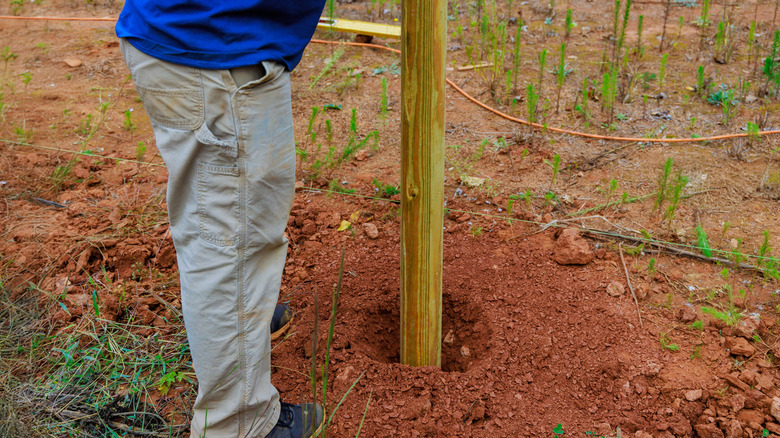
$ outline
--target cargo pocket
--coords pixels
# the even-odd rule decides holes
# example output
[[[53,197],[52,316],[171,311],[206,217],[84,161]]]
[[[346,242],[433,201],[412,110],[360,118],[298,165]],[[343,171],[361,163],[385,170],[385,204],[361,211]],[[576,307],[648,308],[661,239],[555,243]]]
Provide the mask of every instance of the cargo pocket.
[[[232,166],[220,166],[198,163],[198,208],[200,237],[206,241],[218,246],[234,246],[238,243],[240,224],[239,201],[239,168]]]
[[[187,130],[194,130],[201,125],[204,117],[203,94],[196,89],[157,89],[135,84],[145,110],[153,124],[169,128]]]

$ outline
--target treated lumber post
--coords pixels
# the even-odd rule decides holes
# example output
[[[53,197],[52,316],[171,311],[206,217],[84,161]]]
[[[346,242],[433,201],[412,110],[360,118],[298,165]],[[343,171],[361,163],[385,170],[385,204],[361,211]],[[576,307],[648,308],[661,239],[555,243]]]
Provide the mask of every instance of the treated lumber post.
[[[412,366],[441,366],[443,205],[445,93],[446,0],[402,0],[402,74],[401,119],[402,142],[401,177],[401,362]]]

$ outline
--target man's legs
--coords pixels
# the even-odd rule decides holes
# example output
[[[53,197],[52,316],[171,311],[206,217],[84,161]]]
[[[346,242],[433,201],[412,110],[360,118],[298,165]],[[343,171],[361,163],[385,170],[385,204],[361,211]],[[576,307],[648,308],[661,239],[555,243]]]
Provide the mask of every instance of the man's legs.
[[[283,235],[294,193],[295,156],[290,98],[289,75],[279,63],[264,63],[265,75],[239,87],[228,70],[203,70],[164,62],[144,54],[122,40],[122,49],[145,108],[153,124],[157,145],[169,171],[167,199],[172,233],[178,257],[182,294],[182,307],[199,388],[192,424],[192,437],[263,437],[274,427],[279,416],[279,396],[270,381],[270,340],[269,325],[278,297],[287,246]]]

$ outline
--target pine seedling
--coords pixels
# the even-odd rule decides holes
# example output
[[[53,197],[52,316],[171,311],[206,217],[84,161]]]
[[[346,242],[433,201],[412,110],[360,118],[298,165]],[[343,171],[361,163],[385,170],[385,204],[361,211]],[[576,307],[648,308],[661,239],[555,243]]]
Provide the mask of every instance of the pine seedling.
[[[662,57],[659,70],[658,79],[659,87],[663,86],[665,78],[666,70],[666,66],[668,58],[668,53],[665,53]]]
[[[752,143],[760,141],[761,137],[759,127],[757,124],[751,122],[747,122],[747,127],[748,141]]]
[[[545,70],[547,52],[547,49],[543,49],[538,55],[539,68],[538,89],[538,93],[541,94],[542,90],[543,79],[543,75]]]
[[[28,86],[31,81],[32,75],[29,71],[19,74],[22,76],[23,80],[24,85],[25,83],[25,88]]]
[[[357,110],[358,109],[354,108],[351,110],[350,127],[349,129],[352,136],[356,136],[357,134],[357,118],[356,114]]]
[[[655,273],[656,269],[656,260],[655,258],[651,258],[648,263],[647,268],[648,273],[653,274]]]
[[[620,33],[616,44],[615,59],[616,65],[624,47],[627,24],[630,16],[630,12],[632,4],[632,0],[626,0],[626,3]]]
[[[344,54],[346,50],[342,47],[338,47],[325,61],[325,65],[318,75],[313,78],[309,86],[310,90],[324,77],[330,73],[334,66],[338,61]],[[327,0],[331,3],[336,0]]]
[[[710,23],[709,14],[711,4],[711,0],[703,0],[702,7],[700,15],[696,20],[699,27],[700,37],[700,47],[703,48],[705,43],[706,35],[706,30],[709,26]]]
[[[312,112],[310,117],[308,121],[307,131],[306,133],[307,135],[311,135],[312,142],[314,142],[316,138],[316,134],[314,131],[314,124],[319,111],[319,106],[314,106],[316,107],[312,107]]]
[[[678,20],[678,34],[676,40],[679,42],[681,40],[681,36],[684,24],[685,24],[685,20],[683,16],[680,16]]]
[[[326,139],[329,145],[332,144],[333,140],[333,128],[332,123],[330,119],[326,119],[325,121],[326,131]]]
[[[681,198],[682,191],[687,184],[689,179],[687,176],[682,175],[682,172],[679,172],[673,186],[672,185],[671,195],[669,198],[669,205],[664,215],[664,219],[670,222],[673,220],[678,205]]]
[[[700,15],[697,20],[697,24],[702,27],[707,27],[710,23],[709,15],[711,4],[711,0],[703,0],[702,5],[702,9]]]
[[[513,82],[513,90],[517,90],[518,80],[518,74],[520,66],[520,56],[521,40],[523,24],[522,20],[520,20],[517,25],[517,31],[515,36],[513,56],[513,71],[514,75]]]
[[[0,55],[4,63],[4,76],[7,72],[7,67],[9,62],[14,59],[17,58],[18,55],[12,52],[9,46],[5,46]]]
[[[698,241],[698,247],[706,257],[712,257],[713,255],[711,248],[709,245],[706,233],[700,223],[695,229]]]
[[[586,121],[590,119],[589,106],[589,78],[584,78],[582,87],[581,92],[581,103],[577,104],[574,108],[582,114]]]
[[[572,16],[572,10],[573,9],[569,8],[566,15],[565,20],[565,40],[566,42],[570,38],[571,32],[573,29],[577,24],[573,21]]]
[[[553,172],[551,182],[551,188],[555,184],[560,168],[561,159],[560,155],[556,153],[553,158],[552,162],[545,160],[544,163],[551,167]]]
[[[660,209],[663,203],[666,199],[668,188],[669,177],[673,166],[673,158],[668,158],[665,163],[662,173],[659,177],[659,186],[656,198],[653,209]]]
[[[602,84],[602,108],[610,113],[609,123],[611,124],[613,119],[614,107],[617,91],[617,77],[618,73],[614,68],[612,70],[605,72]]]
[[[616,179],[611,179],[610,182],[609,188],[607,196],[607,200],[609,201],[613,195],[617,190],[619,185]]]
[[[137,145],[135,153],[136,159],[138,161],[143,161],[143,159],[147,149],[143,141],[139,141]]]
[[[665,45],[665,41],[667,30],[667,25],[670,13],[671,5],[673,0],[666,0],[665,4],[665,8],[663,16],[663,22],[662,33],[659,46],[659,52],[663,52]]]
[[[704,73],[704,68],[703,66],[699,66],[697,72],[697,87],[696,91],[699,96],[702,96],[704,93],[704,87],[705,89],[704,80],[705,82]]]
[[[531,203],[533,199],[533,195],[530,189],[525,189],[527,190],[523,193],[519,195],[525,202],[527,207],[529,208],[531,207]]]
[[[514,202],[519,199],[521,198],[517,195],[509,195],[509,199],[507,202],[507,210],[510,215],[513,211]]]
[[[778,74],[778,65],[777,58],[780,51],[780,30],[774,32],[773,43],[771,47],[769,56],[764,60],[763,73],[767,78],[766,80],[767,88],[774,83],[775,86],[780,85],[780,74]]]
[[[638,36],[636,49],[636,53],[639,59],[642,59],[644,54],[644,47],[642,37],[644,16],[640,15],[638,19],[637,34]]]
[[[755,73],[755,65],[757,65],[755,61],[757,58],[756,33],[756,22],[754,19],[750,24],[747,42],[747,54],[748,64],[754,64],[754,75]],[[753,62],[750,62],[752,58]]]
[[[127,131],[129,132],[133,132],[136,128],[136,126],[132,119],[132,111],[133,110],[129,109],[124,112],[123,128]]]
[[[772,249],[770,243],[770,236],[769,231],[765,230],[763,233],[764,237],[762,244],[758,250],[759,262],[759,266],[761,266],[763,274],[768,278],[773,278],[780,281],[780,273],[778,270],[780,263],[776,258],[772,257],[771,253]]]
[[[557,86],[556,109],[556,113],[560,112],[559,111],[559,106],[562,88],[567,74],[566,69],[565,56],[566,48],[566,44],[565,42],[561,44],[560,53],[559,63],[556,72]]]
[[[382,86],[380,104],[380,113],[383,120],[385,120],[389,111],[388,95],[387,82],[385,76],[382,79]]]
[[[534,123],[538,121],[537,115],[539,95],[535,88],[533,84],[528,84],[526,100],[528,112],[528,118],[529,122]]]

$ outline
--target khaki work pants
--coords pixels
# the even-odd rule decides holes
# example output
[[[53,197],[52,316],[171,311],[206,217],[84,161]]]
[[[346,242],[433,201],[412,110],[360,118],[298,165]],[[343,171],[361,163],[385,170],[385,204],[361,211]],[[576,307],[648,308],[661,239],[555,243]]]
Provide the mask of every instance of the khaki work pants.
[[[168,168],[167,204],[172,234],[178,258],[184,319],[198,383],[198,394],[194,407],[191,436],[214,438],[254,438],[266,436],[277,422],[279,415],[279,395],[270,380],[270,323],[278,297],[288,240],[283,236],[294,194],[295,160],[289,74],[281,64],[268,61],[258,66],[227,70],[206,70],[169,63],[144,54],[123,39],[121,48],[154,131],[157,146]]]

